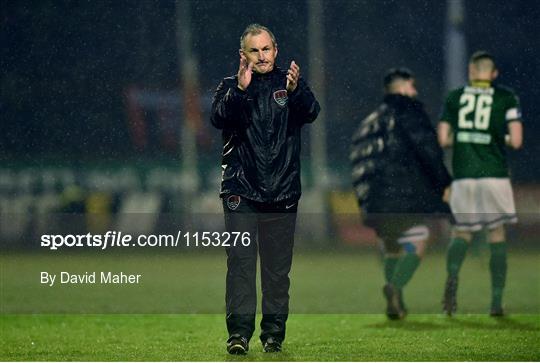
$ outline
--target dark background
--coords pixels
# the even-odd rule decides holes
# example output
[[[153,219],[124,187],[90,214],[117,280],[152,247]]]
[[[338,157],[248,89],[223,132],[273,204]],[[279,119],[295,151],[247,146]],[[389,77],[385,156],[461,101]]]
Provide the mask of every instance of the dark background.
[[[175,32],[175,3],[171,1],[2,1],[1,5],[1,43],[0,154],[3,160],[38,160],[45,157],[61,159],[86,158],[121,160],[139,155],[130,140],[124,92],[130,86],[160,90],[179,89],[180,75]],[[407,65],[416,73],[420,95],[435,123],[444,97],[444,40],[446,3],[420,0],[396,1],[326,1],[324,8],[325,60],[327,133],[329,162],[332,167],[346,165],[349,139],[358,121],[371,111],[381,99],[381,76],[388,67]],[[538,100],[540,15],[539,2],[527,0],[499,1],[466,1],[464,30],[469,54],[476,49],[487,49],[496,56],[501,75],[498,82],[513,88],[521,98],[525,125],[525,145],[523,150],[511,155],[514,177],[518,181],[538,181],[540,177],[539,145],[540,128],[536,121],[540,108]],[[302,68],[304,76],[308,75],[307,1],[191,1],[194,52],[197,56],[201,95],[210,96],[222,77],[237,73],[239,37],[247,23],[258,22],[267,25],[275,33],[279,46],[278,64],[285,68],[293,58]],[[211,145],[199,149],[201,153],[215,153],[216,166],[219,162],[220,135],[205,118],[206,133],[210,136]]]

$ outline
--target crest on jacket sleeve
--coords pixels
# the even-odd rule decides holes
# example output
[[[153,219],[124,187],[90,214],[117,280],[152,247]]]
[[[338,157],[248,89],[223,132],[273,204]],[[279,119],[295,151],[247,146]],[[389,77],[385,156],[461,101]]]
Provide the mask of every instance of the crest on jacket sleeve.
[[[273,97],[277,104],[281,106],[285,106],[287,104],[288,96],[287,91],[285,90],[278,90],[273,93]]]

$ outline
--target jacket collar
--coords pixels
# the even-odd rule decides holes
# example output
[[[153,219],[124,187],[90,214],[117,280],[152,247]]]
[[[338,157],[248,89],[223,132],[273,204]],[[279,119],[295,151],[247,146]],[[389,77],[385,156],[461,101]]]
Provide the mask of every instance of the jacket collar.
[[[423,106],[422,102],[415,98],[398,94],[386,94],[384,97],[383,102],[396,107],[415,107],[419,108],[423,107]]]
[[[414,101],[414,99],[410,97],[399,94],[386,94],[384,97],[383,101],[388,103],[405,102],[410,102]]]
[[[280,71],[279,67],[275,66],[274,67],[270,72],[269,72],[262,74],[258,74],[260,73],[253,72],[253,78],[259,80],[267,80],[272,78],[276,75],[280,73]]]

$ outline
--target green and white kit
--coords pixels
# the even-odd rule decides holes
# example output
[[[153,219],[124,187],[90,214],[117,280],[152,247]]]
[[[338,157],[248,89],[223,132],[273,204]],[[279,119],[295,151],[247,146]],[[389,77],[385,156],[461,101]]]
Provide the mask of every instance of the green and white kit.
[[[521,122],[521,115],[519,101],[514,92],[505,87],[492,85],[488,82],[474,82],[470,85],[449,92],[440,121],[449,123],[453,132],[453,153],[452,162],[454,178],[450,205],[455,216],[458,230],[477,230],[483,227],[493,228],[502,223],[516,222],[513,194],[510,184],[506,155],[505,137],[508,132],[508,122]]]

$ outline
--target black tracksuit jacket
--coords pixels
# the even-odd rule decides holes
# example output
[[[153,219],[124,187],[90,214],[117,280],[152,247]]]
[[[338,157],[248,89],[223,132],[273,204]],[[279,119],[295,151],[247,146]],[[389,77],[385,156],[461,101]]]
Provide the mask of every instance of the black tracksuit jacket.
[[[350,159],[352,163],[352,175],[353,183],[361,208],[370,213],[449,213],[448,205],[442,201],[443,190],[451,184],[451,178],[443,162],[443,152],[437,141],[436,133],[420,101],[402,95],[390,94],[385,97],[383,102],[375,111],[362,121],[352,140]]]
[[[299,200],[301,194],[300,169],[301,128],[303,124],[314,122],[320,110],[320,106],[304,80],[300,77],[296,90],[291,93],[286,92],[287,72],[276,67],[271,72],[264,74],[253,73],[251,82],[245,92],[238,88],[237,76],[229,77],[222,80],[215,93],[212,105],[211,123],[217,128],[222,130],[223,147],[222,158],[222,175],[221,196],[232,194],[239,195],[253,201],[268,203]]]

